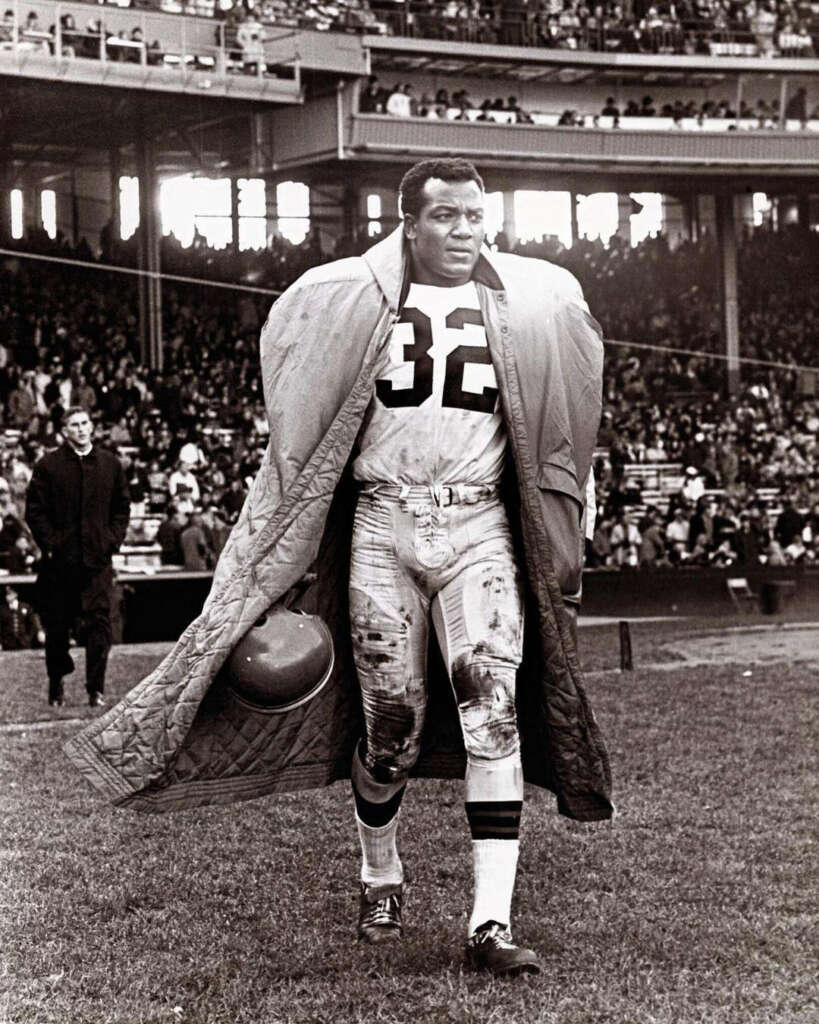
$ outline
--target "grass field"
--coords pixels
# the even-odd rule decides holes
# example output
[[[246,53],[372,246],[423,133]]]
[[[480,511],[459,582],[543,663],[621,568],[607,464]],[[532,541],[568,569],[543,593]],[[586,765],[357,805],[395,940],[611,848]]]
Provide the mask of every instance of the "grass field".
[[[71,769],[60,750],[64,739],[94,712],[84,706],[79,670],[72,685],[73,703],[56,713],[45,707],[42,658],[35,653],[0,655],[0,945],[0,1024],[287,1024],[369,1022],[412,1024],[815,1024],[819,1020],[816,833],[819,630],[813,633],[815,657],[797,660],[753,632],[738,633],[728,652],[709,662],[716,624],[689,622],[633,626],[636,672],[619,674],[616,626],[584,629],[581,634],[591,696],[611,749],[619,814],[613,823],[586,828],[558,817],[551,794],[528,791],[514,925],[519,938],[543,952],[545,970],[538,978],[499,982],[462,969],[462,947],[471,886],[467,831],[459,784],[415,783],[405,799],[401,836],[408,881],[406,941],[385,951],[355,944],[357,848],[347,787],[165,816],[142,816],[110,808]],[[159,649],[117,648],[110,663],[109,691],[121,694],[158,661]],[[684,652],[700,652],[695,665]]]

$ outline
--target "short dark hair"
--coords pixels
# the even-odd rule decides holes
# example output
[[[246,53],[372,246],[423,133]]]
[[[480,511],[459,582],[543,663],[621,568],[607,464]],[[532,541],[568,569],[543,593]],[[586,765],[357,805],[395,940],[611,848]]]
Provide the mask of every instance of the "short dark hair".
[[[90,417],[89,409],[79,404],[73,404],[65,409],[62,416],[62,423],[66,423],[70,417],[79,414],[83,414]]]
[[[418,217],[423,204],[422,191],[429,178],[436,178],[449,182],[475,181],[483,193],[485,189],[483,180],[472,162],[463,158],[427,159],[416,164],[406,172],[399,186],[399,201],[402,215]]]

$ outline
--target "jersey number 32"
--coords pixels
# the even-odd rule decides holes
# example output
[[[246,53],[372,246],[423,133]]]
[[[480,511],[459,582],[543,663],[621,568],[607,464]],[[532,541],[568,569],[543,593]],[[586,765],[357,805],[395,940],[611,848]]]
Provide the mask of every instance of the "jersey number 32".
[[[414,363],[413,384],[412,388],[394,388],[391,380],[376,380],[376,396],[388,408],[419,406],[433,394],[433,358],[428,354],[433,342],[430,318],[417,308],[404,308],[398,323],[412,323],[414,342],[404,346],[404,361]],[[460,345],[447,355],[442,402],[442,406],[490,414],[494,413],[498,392],[496,387],[484,386],[481,393],[465,391],[463,385],[465,365],[469,363],[492,364],[488,347]],[[466,324],[483,325],[480,310],[458,308],[446,317],[445,324],[447,328],[462,330]]]

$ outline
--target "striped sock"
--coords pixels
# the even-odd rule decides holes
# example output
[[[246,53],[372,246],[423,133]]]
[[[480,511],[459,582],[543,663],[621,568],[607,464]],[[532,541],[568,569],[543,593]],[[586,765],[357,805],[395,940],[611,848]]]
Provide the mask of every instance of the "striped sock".
[[[509,926],[511,915],[511,904],[515,881],[519,849],[519,827],[522,801],[499,801],[475,802],[469,801],[466,805],[473,841],[474,896],[473,907],[469,922],[469,936],[481,925],[491,920]]]

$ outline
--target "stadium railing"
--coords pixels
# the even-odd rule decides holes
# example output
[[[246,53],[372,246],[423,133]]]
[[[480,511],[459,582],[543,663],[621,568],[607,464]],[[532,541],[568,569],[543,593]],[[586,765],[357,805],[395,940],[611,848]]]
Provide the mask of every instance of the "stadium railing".
[[[584,124],[560,125],[563,111],[525,111],[533,124],[542,127],[574,128],[578,127],[617,128],[638,131],[666,131],[721,132],[728,130],[768,130],[779,129],[789,131],[819,131],[819,119],[801,121],[790,118],[781,123],[771,118],[764,119],[761,125],[758,115],[719,117],[687,117],[679,118],[656,116],[635,116],[622,114],[618,117],[581,111],[575,111],[583,120]],[[467,108],[449,107],[446,112],[446,120],[466,120],[476,122],[480,120],[482,112],[480,107]],[[488,110],[487,117],[493,123],[510,125],[518,123],[514,112],[510,110]]]
[[[754,24],[646,15],[643,19],[591,15],[584,23],[571,17],[551,17],[541,12],[498,8],[492,13],[476,15],[472,12],[454,15],[448,3],[430,3],[423,0],[406,0],[400,4],[361,6],[354,2],[289,10],[264,19],[260,10],[252,12],[266,25],[288,28],[492,44],[595,52],[742,57],[815,57],[819,25],[819,13],[814,3],[805,16],[793,24],[786,21],[772,30],[756,31]],[[213,0],[136,0],[114,0],[104,5],[106,11],[111,8],[158,11],[213,21],[236,14],[219,9]]]

